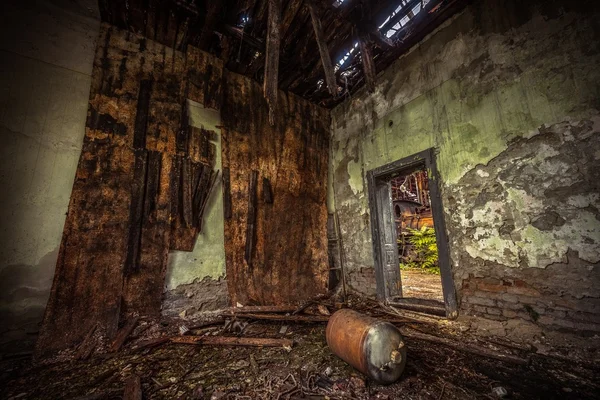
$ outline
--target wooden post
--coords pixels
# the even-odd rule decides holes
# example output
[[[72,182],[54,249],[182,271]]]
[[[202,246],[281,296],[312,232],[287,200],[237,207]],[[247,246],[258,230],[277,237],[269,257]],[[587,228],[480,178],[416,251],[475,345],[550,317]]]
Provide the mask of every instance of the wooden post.
[[[324,34],[322,29],[321,22],[317,15],[315,7],[311,0],[307,4],[309,9],[316,38],[320,54],[325,76],[325,80],[330,93],[333,97],[337,97],[337,85],[334,70]]]
[[[363,68],[364,75],[367,88],[368,92],[371,93],[375,90],[375,82],[376,74],[375,65],[372,57],[372,53],[369,41],[369,35],[361,32],[360,32],[358,36],[358,40],[360,49]]]
[[[265,97],[269,107],[269,123],[273,126],[275,121],[274,114],[277,108],[278,82],[279,54],[281,37],[280,36],[280,28],[281,0],[269,0],[268,21],[266,48],[265,71],[263,88]]]

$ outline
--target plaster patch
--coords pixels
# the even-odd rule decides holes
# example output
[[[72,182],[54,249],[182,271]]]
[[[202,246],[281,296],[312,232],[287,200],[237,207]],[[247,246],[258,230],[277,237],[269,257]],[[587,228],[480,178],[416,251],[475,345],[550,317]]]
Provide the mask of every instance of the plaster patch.
[[[349,174],[348,182],[352,191],[354,195],[362,194],[364,191],[362,173],[362,168],[361,163],[357,162],[350,161],[347,166],[348,176]]]

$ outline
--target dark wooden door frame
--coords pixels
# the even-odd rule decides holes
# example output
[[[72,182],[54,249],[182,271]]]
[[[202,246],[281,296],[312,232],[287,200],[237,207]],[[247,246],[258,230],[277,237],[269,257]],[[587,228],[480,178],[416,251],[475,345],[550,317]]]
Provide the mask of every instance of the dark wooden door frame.
[[[456,291],[453,280],[449,255],[448,242],[444,219],[443,208],[439,185],[439,176],[436,165],[434,148],[431,148],[410,156],[374,169],[367,172],[369,202],[373,249],[377,287],[377,295],[380,300],[386,301],[390,300],[385,288],[391,283],[386,281],[386,274],[384,270],[381,241],[384,227],[382,202],[391,202],[391,192],[387,192],[387,197],[383,198],[385,192],[382,188],[385,182],[389,180],[393,174],[398,173],[403,170],[424,165],[427,170],[433,218],[439,257],[439,263],[444,301],[447,317],[453,319],[458,316],[458,310],[456,298]]]

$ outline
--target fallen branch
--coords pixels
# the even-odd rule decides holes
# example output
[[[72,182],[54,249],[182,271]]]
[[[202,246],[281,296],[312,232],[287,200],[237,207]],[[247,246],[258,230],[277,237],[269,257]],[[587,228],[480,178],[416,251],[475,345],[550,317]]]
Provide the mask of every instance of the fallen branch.
[[[224,337],[226,336],[175,336],[170,339],[172,343],[184,344],[203,345],[226,346],[242,346],[265,347],[278,347],[291,348],[293,345],[293,340],[286,339],[266,338]]]
[[[440,337],[418,332],[411,329],[404,328],[400,328],[402,335],[408,338],[427,341],[429,342],[441,344],[454,349],[458,351],[465,352],[489,358],[493,358],[501,361],[508,362],[520,365],[525,365],[529,364],[529,360],[510,354],[497,352],[486,348],[464,343],[459,343],[450,339]]]

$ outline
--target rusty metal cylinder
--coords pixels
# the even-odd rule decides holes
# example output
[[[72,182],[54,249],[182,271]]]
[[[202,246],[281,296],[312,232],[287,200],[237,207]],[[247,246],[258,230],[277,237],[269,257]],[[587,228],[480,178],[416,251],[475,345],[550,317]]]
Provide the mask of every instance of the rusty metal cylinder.
[[[329,320],[326,331],[326,337],[327,343],[332,352],[355,368],[375,381],[382,384],[390,384],[394,382],[401,376],[406,364],[406,350],[404,339],[397,328],[390,323],[370,317],[349,309],[342,309],[333,314]]]

